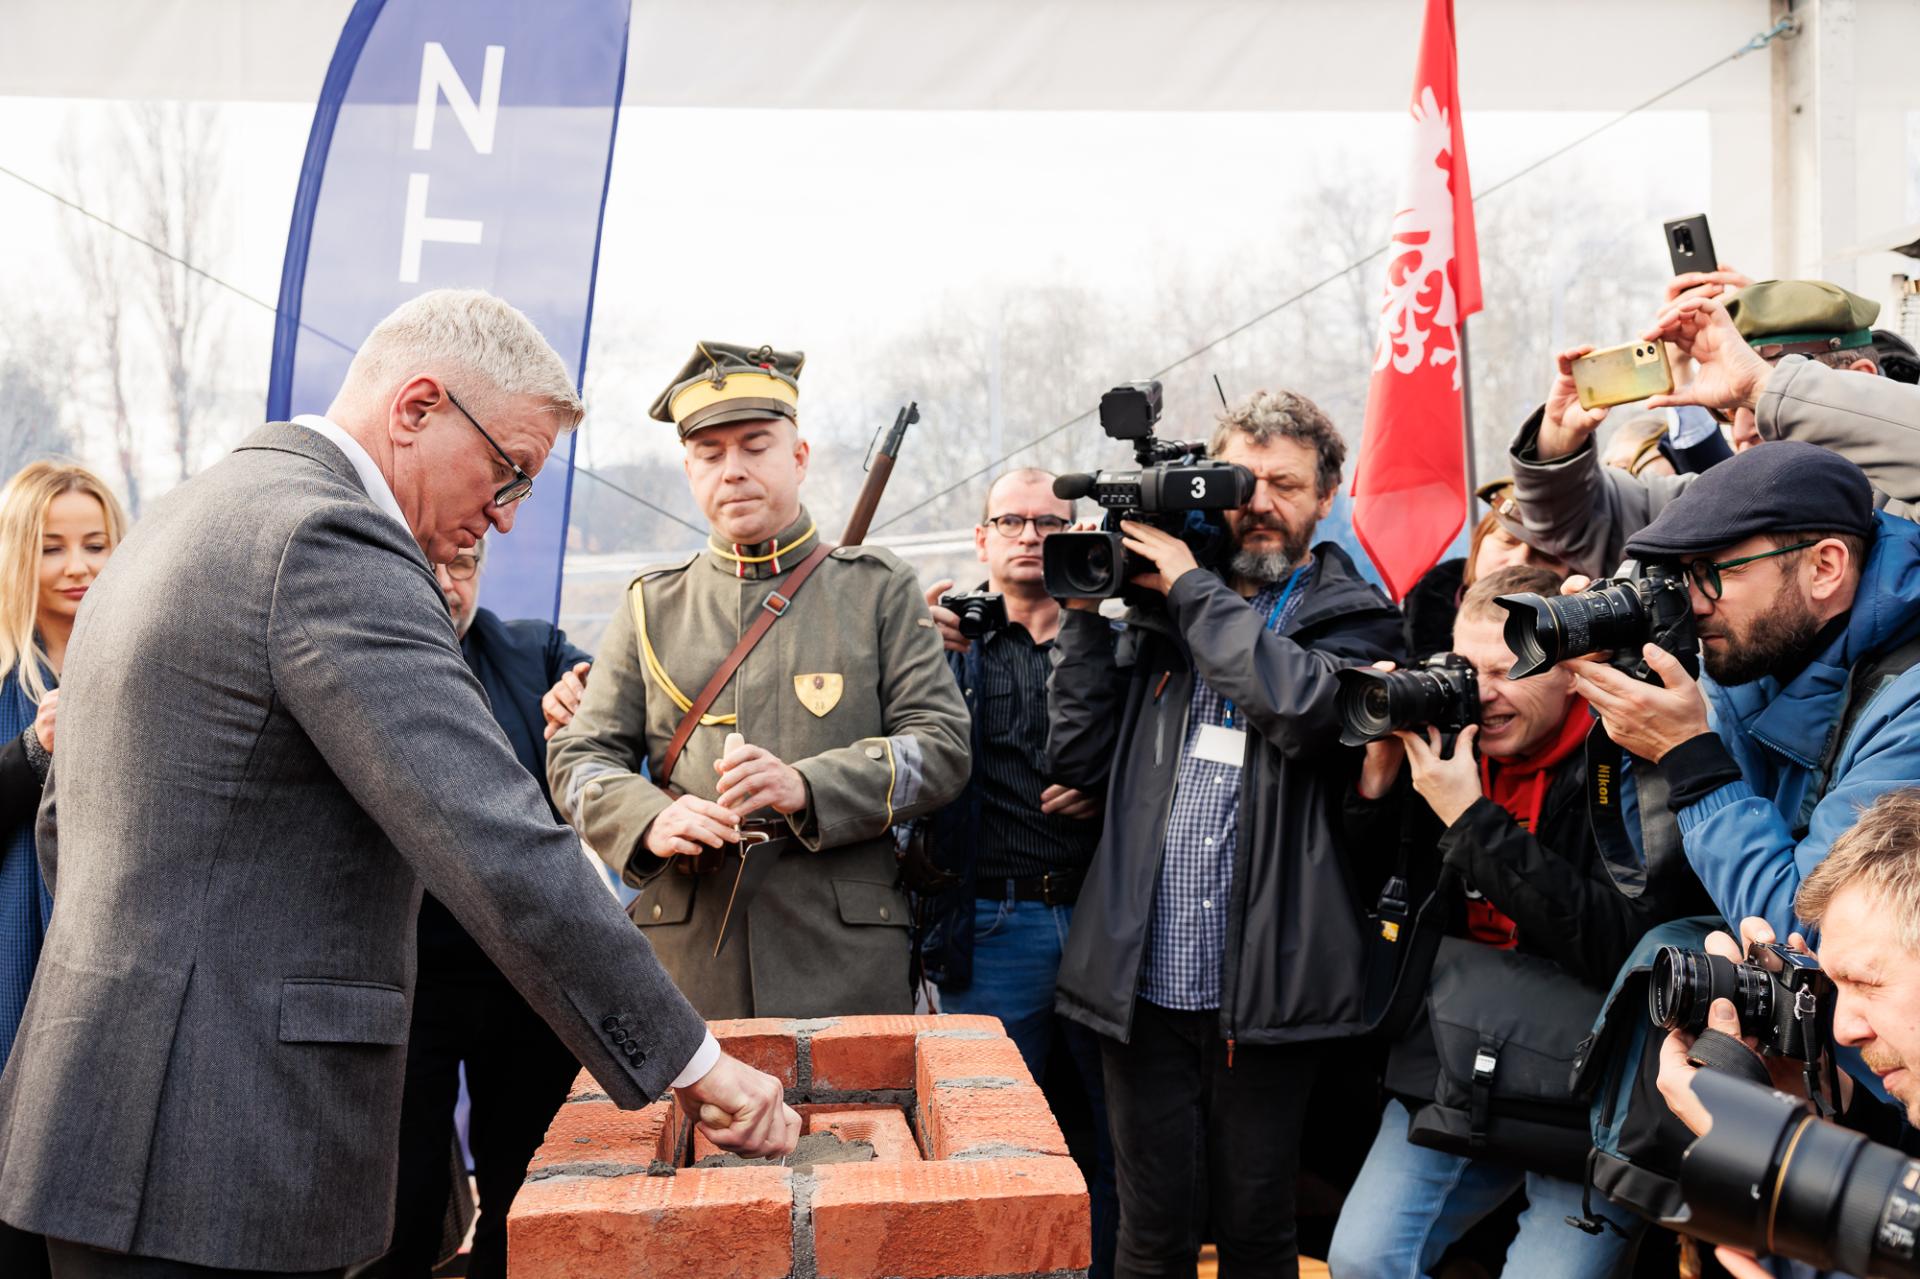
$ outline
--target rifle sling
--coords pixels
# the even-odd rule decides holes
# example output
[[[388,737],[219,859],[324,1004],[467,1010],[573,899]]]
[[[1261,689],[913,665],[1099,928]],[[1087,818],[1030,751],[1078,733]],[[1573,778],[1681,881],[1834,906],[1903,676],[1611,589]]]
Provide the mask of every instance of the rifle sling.
[[[790,606],[792,600],[819,564],[836,548],[823,541],[789,573],[781,588],[776,588],[763,603],[760,613],[690,705],[678,725],[664,757],[656,784],[671,794],[669,783],[676,765],[693,732],[748,655]]]

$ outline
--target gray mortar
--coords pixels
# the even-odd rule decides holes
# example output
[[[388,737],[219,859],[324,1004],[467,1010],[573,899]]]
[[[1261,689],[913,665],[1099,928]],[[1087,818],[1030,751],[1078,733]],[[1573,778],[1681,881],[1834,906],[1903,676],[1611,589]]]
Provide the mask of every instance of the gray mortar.
[[[829,1131],[818,1131],[801,1136],[795,1149],[790,1155],[780,1159],[766,1157],[750,1158],[723,1151],[705,1156],[692,1166],[697,1169],[760,1166],[785,1166],[797,1171],[823,1165],[871,1162],[875,1156],[874,1146],[864,1139],[844,1140],[836,1133]]]
[[[789,1279],[817,1279],[817,1266],[811,1204],[815,1178],[810,1172],[796,1170],[792,1178],[792,1267]]]
[[[948,1157],[948,1162],[954,1162],[1009,1157],[1043,1157],[1040,1152],[1006,1143],[990,1142],[971,1146]]]
[[[599,1091],[587,1091],[569,1097],[564,1104],[575,1104],[589,1102],[597,1102],[611,1100],[606,1093]]]
[[[942,1089],[1006,1089],[1018,1086],[1020,1081],[1006,1077],[968,1077],[970,1078],[947,1079],[936,1081],[936,1087]]]
[[[919,1032],[916,1038],[930,1037],[948,1039],[975,1040],[986,1040],[1002,1038],[1003,1036],[994,1032],[974,1029],[933,1029]]]
[[[525,1179],[529,1182],[561,1177],[620,1177],[649,1171],[645,1166],[614,1162],[580,1162],[539,1169],[530,1170]]]

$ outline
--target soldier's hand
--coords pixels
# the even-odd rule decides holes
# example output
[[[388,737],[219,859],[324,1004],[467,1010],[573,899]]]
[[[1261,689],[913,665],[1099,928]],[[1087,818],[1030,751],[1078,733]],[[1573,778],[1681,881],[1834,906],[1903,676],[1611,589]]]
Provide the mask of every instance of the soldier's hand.
[[[719,803],[733,814],[744,816],[767,806],[784,815],[800,812],[807,807],[808,795],[805,780],[798,772],[765,749],[743,743],[732,747],[713,765],[718,773]]]
[[[698,1081],[676,1091],[676,1100],[705,1136],[719,1148],[747,1157],[782,1157],[792,1152],[799,1137],[800,1117],[785,1101],[780,1081],[723,1053],[711,1070]]]
[[[1097,818],[1101,812],[1101,802],[1098,796],[1056,784],[1050,784],[1042,791],[1040,808],[1043,813],[1079,820]]]
[[[541,707],[545,722],[543,737],[549,741],[558,730],[568,724],[577,712],[591,666],[589,662],[576,663],[542,698]]]
[[[738,839],[737,817],[734,813],[714,802],[689,794],[681,794],[671,805],[656,816],[647,828],[644,841],[649,852],[660,858],[697,854],[702,846],[717,848]]]
[[[955,584],[953,580],[948,579],[934,583],[926,591],[925,598],[933,620],[947,650],[964,653],[970,650],[972,642],[960,633],[958,615],[938,602]]]

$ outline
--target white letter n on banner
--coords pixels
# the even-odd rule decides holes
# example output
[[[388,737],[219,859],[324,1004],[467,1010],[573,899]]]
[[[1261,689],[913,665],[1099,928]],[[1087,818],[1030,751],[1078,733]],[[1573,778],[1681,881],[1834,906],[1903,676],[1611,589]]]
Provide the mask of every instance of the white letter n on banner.
[[[477,105],[440,42],[427,42],[423,49],[413,146],[417,150],[431,150],[437,97],[443,94],[470,142],[479,154],[491,154],[498,113],[504,46],[486,45],[481,95]]]
[[[412,172],[409,176],[399,279],[405,283],[419,283],[422,245],[426,241],[465,244],[482,243],[483,224],[480,220],[428,217],[427,210],[429,174]]]

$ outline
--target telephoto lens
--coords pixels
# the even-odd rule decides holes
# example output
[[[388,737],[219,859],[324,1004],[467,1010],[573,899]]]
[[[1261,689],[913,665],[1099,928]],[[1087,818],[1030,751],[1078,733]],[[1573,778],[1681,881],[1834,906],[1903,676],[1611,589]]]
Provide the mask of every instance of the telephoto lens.
[[[1758,1255],[1776,1254],[1822,1269],[1875,1279],[1920,1279],[1920,1163],[1851,1131],[1813,1117],[1804,1101],[1728,1074],[1702,1068],[1692,1078],[1694,1094],[1713,1118],[1710,1131],[1690,1146],[1681,1164],[1682,1212],[1661,1224],[1712,1243],[1732,1245]]]
[[[1352,746],[1387,737],[1399,729],[1431,725],[1449,736],[1478,721],[1480,712],[1476,672],[1467,661],[1454,653],[1432,656],[1415,668],[1387,672],[1365,667],[1337,671],[1336,713],[1341,725],[1341,744]]]
[[[1686,574],[1677,565],[1651,564],[1644,567],[1628,560],[1622,577],[1597,581],[1581,593],[1549,597],[1528,593],[1498,597],[1495,602],[1508,612],[1503,632],[1507,645],[1517,658],[1508,675],[1516,679],[1538,674],[1568,659],[1604,651],[1614,654],[1611,664],[1636,678],[1657,683],[1642,654],[1643,646],[1651,641],[1674,655],[1691,675],[1697,673],[1697,641]]]

